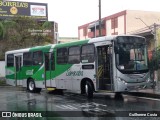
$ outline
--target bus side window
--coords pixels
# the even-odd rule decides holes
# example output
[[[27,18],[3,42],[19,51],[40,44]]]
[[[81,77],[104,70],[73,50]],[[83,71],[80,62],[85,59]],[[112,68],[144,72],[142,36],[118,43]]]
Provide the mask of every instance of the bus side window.
[[[84,63],[90,63],[94,62],[94,58],[95,48],[93,44],[88,44],[90,45],[86,45],[82,46],[81,58],[81,62]]]
[[[37,52],[33,52],[33,65],[41,65],[42,63],[43,58],[43,54],[42,51],[35,51]]]
[[[69,49],[69,52],[68,63],[72,64],[76,64],[80,63],[80,47],[78,46],[74,47],[70,47]]]
[[[54,53],[52,53],[51,56],[51,70],[55,70],[55,60]]]
[[[66,64],[68,61],[68,53],[67,48],[61,48],[57,49],[57,63],[60,64]]]
[[[7,57],[7,67],[13,67],[14,65],[14,55],[12,54],[8,54]]]
[[[23,65],[26,66],[32,65],[32,53],[31,52],[27,52],[23,54]]]

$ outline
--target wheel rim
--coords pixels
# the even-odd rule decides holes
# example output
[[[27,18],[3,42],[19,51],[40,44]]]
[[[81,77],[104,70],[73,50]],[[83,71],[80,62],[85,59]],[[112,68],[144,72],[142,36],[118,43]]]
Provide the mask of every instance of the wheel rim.
[[[85,88],[86,93],[88,96],[88,85],[86,83]]]
[[[29,83],[29,90],[31,90],[31,92],[34,88],[34,83],[35,82],[31,81]]]

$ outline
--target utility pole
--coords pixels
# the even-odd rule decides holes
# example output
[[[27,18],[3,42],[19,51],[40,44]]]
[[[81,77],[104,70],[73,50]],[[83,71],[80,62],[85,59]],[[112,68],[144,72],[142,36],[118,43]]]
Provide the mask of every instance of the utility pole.
[[[99,0],[99,36],[101,36],[101,0]]]

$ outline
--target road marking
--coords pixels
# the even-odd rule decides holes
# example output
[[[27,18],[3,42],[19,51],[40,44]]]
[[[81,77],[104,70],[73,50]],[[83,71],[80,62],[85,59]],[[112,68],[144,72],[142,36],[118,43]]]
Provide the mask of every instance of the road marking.
[[[79,109],[75,107],[70,105],[57,105],[55,106],[61,109],[67,109],[74,110]]]
[[[100,107],[105,107],[106,109],[107,105],[97,103],[93,102],[89,103],[85,103],[79,104],[65,105],[56,105],[56,107],[57,107],[64,110],[64,109],[67,110],[77,110],[78,108],[83,109],[88,109],[89,110],[90,109],[96,111],[100,111],[98,110],[105,111],[105,109]]]
[[[142,97],[138,97],[138,98],[151,100],[160,101],[160,99],[152,98]]]

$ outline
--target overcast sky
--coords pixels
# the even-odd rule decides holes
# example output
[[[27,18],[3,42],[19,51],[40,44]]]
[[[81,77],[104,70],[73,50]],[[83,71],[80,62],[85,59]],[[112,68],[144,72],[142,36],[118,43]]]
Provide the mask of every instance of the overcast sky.
[[[51,21],[55,21],[58,23],[59,29],[59,36],[62,37],[78,37],[78,26],[80,26],[87,23],[98,19],[99,18],[98,13],[98,4],[99,0],[17,0],[20,1],[37,2],[48,3],[48,10],[49,20]],[[124,10],[135,10],[154,11],[159,11],[160,13],[160,4],[159,0],[101,0],[102,12],[102,18],[113,14]],[[14,1],[16,0],[12,0]]]

